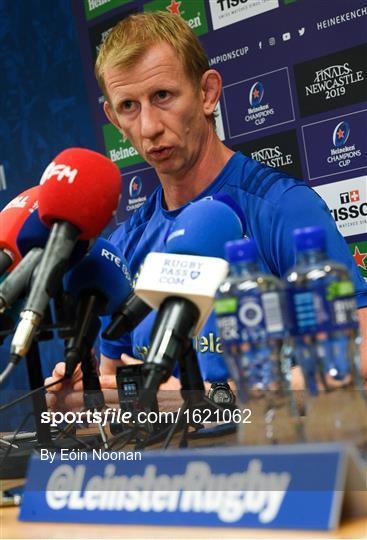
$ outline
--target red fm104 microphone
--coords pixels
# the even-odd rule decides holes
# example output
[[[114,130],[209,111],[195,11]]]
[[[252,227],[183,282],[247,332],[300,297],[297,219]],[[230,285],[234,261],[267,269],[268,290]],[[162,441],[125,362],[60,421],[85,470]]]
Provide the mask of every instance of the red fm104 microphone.
[[[46,169],[41,178],[39,192],[39,216],[44,223],[51,228],[48,240],[27,300],[21,314],[19,323],[11,344],[12,357],[21,357],[27,354],[35,333],[41,321],[49,300],[55,294],[68,265],[69,259],[76,243],[79,239],[88,240],[98,235],[108,225],[118,206],[121,193],[121,177],[119,169],[110,159],[96,152],[80,148],[70,148],[60,153]]]
[[[2,210],[0,214],[0,277],[6,271],[11,272],[21,259],[22,257],[17,247],[16,239],[21,228],[29,216],[37,207],[37,201],[39,190],[39,186],[35,186],[23,192],[9,202]]]

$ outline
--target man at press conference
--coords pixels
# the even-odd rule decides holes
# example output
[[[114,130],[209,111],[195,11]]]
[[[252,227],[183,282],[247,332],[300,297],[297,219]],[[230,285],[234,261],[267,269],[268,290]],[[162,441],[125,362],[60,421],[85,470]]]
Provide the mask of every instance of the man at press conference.
[[[219,72],[209,68],[208,59],[200,41],[181,17],[163,12],[133,14],[116,25],[102,45],[96,64],[96,76],[105,97],[104,110],[108,119],[156,171],[161,184],[138,210],[111,235],[110,241],[121,249],[129,264],[132,275],[136,278],[148,252],[164,250],[164,239],[172,221],[189,203],[217,193],[226,193],[238,202],[246,218],[246,235],[256,240],[263,267],[275,275],[282,276],[294,263],[292,235],[294,229],[317,225],[325,228],[330,258],[346,264],[351,273],[355,288],[361,335],[361,375],[367,380],[367,287],[324,201],[304,182],[261,164],[225,146],[216,135],[214,113],[221,94],[222,84]],[[133,332],[116,341],[101,340],[100,380],[109,402],[109,391],[116,388],[116,366],[143,361],[149,348],[149,338],[155,315],[153,311]],[[213,313],[195,341],[200,367],[208,392],[218,383],[226,382],[229,377],[221,352]],[[76,369],[72,381],[55,386],[49,400],[50,407],[57,409],[82,409],[80,371]],[[168,392],[160,392],[160,406],[166,409],[177,407],[178,402],[172,402]],[[173,376],[160,388],[164,390],[179,390],[180,381]],[[64,363],[59,362],[46,384],[64,375]],[[303,384],[300,370],[293,368],[293,387],[298,390]]]

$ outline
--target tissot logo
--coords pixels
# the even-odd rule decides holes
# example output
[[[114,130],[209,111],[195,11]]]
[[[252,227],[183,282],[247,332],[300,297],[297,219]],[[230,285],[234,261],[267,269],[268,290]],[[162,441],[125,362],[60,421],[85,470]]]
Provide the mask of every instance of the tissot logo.
[[[333,183],[319,186],[314,188],[325,201],[327,204],[340,232],[345,236],[349,236],[363,234],[367,233],[367,187],[366,176]]]
[[[347,141],[349,137],[350,131],[350,127],[348,123],[349,122],[343,121],[339,123],[338,123],[334,130],[333,135],[333,143],[335,147],[339,148],[343,146]]]
[[[358,218],[361,216],[366,217],[367,215],[367,202],[363,202],[362,204],[355,204],[360,202],[360,194],[358,189],[347,192],[340,193],[340,206],[331,210],[331,212],[336,222],[341,221],[345,221],[349,219]]]
[[[367,80],[365,59],[367,52],[367,45],[362,45],[338,52],[331,55],[296,65],[294,69],[301,113],[304,116],[354,104],[364,101],[367,94]]]
[[[247,0],[216,0],[216,3],[220,6],[220,10],[223,11],[227,10],[233,7],[237,7],[240,4],[245,4],[249,1]]]
[[[357,190],[353,190],[349,192],[341,193],[340,194],[340,203],[343,204],[348,204],[352,202],[355,202],[360,201],[360,196],[358,188]]]
[[[258,80],[251,88],[249,94],[249,102],[251,106],[251,107],[255,107],[259,105],[261,102],[263,98],[264,94],[264,88],[263,84],[259,81]]]
[[[279,0],[210,0],[209,4],[211,12],[213,25],[214,30],[227,26],[240,21],[260,14],[279,7]],[[194,4],[193,0],[190,1]]]

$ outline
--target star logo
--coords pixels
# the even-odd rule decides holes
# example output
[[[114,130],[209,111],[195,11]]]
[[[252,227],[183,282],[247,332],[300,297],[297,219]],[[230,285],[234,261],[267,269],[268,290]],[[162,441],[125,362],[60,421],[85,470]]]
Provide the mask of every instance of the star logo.
[[[129,193],[130,197],[135,198],[139,197],[140,194],[142,189],[142,180],[139,176],[135,176],[130,180],[129,187]]]
[[[347,141],[349,137],[350,133],[350,126],[348,122],[346,121],[342,121],[337,124],[333,132],[333,144],[338,148],[342,147]]]
[[[353,255],[355,261],[358,267],[362,268],[363,270],[367,270],[366,263],[364,262],[367,257],[367,253],[360,252],[358,246],[355,246],[354,252]]]
[[[252,107],[257,107],[261,102],[263,98],[264,93],[264,89],[263,85],[261,81],[256,81],[251,87],[249,93],[249,102]]]
[[[166,8],[170,13],[174,14],[181,15],[180,11],[181,1],[171,0],[171,4],[166,7]]]

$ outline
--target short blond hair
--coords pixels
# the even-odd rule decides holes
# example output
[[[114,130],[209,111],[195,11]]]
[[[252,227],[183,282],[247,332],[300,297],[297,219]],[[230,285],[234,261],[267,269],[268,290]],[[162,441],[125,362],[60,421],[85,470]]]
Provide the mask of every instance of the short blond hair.
[[[113,28],[102,45],[97,58],[95,68],[95,73],[98,83],[106,98],[108,98],[104,79],[105,69],[117,67],[130,68],[138,61],[151,45],[161,42],[166,42],[174,48],[184,68],[187,75],[192,81],[195,86],[199,86],[202,76],[209,68],[208,58],[204,49],[198,38],[181,17],[167,12],[157,11],[133,14],[122,20]]]

